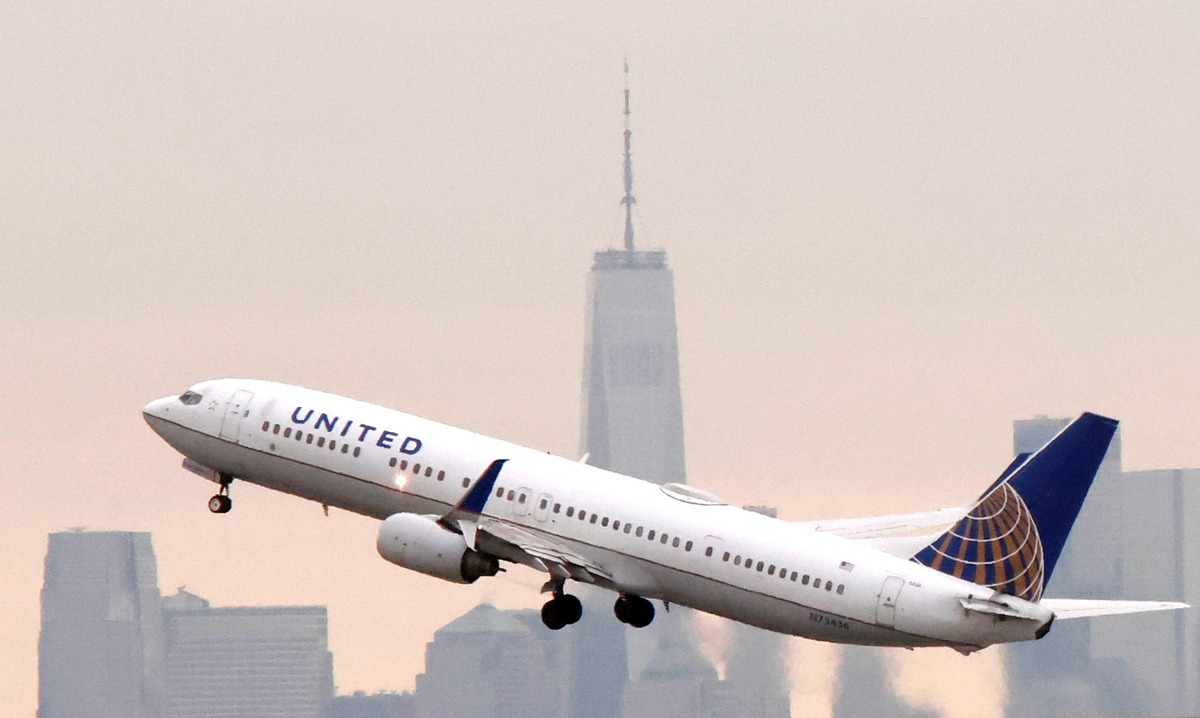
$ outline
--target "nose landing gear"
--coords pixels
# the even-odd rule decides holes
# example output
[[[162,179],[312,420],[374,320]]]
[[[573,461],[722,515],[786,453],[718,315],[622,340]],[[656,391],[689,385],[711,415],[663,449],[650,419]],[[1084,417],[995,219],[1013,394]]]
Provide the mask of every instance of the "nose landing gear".
[[[232,507],[232,501],[229,495],[229,487],[234,477],[222,473],[219,477],[220,488],[218,494],[211,497],[208,503],[208,507],[211,512],[217,514],[221,514],[228,513]]]
[[[614,605],[614,613],[619,621],[637,628],[648,626],[653,620],[655,616],[655,608],[649,600],[634,594],[622,594],[616,601]]]
[[[541,616],[544,624],[552,630],[559,630],[566,626],[578,622],[582,615],[582,605],[579,599],[575,596],[563,593],[556,593],[554,597],[541,608]]]

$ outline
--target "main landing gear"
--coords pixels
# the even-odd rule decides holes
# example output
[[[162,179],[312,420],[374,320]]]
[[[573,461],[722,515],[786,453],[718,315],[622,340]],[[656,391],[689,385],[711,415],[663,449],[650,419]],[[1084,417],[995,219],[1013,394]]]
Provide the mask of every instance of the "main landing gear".
[[[552,630],[559,630],[566,626],[578,622],[582,615],[582,605],[578,597],[560,592],[556,592],[553,598],[543,605],[541,612],[541,617],[544,625]]]
[[[219,478],[220,488],[218,494],[211,497],[208,503],[208,507],[211,512],[217,514],[221,514],[228,513],[232,507],[232,501],[229,495],[229,487],[234,477],[222,473]]]
[[[622,594],[616,601],[614,605],[614,612],[618,620],[636,628],[641,628],[647,626],[653,621],[655,614],[655,608],[649,600],[634,594]]]

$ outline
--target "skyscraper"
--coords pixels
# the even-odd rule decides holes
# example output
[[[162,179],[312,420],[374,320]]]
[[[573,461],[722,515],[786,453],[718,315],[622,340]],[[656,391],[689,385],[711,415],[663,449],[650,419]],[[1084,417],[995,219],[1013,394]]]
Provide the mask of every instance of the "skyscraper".
[[[333,695],[332,657],[328,650],[327,608],[320,606],[239,607],[211,608],[207,601],[182,590],[164,600],[168,697],[167,718],[212,718],[223,716],[242,718],[319,718]]]
[[[686,481],[674,298],[673,274],[667,266],[665,252],[636,249],[633,218],[634,205],[628,67],[626,63],[624,150],[624,247],[597,253],[588,279],[583,377],[581,448],[591,465],[661,484]],[[614,718],[619,711],[622,692],[629,677],[629,656],[624,627],[611,618],[611,597],[582,592],[587,610],[577,627],[580,648],[575,655],[571,718]],[[641,628],[640,640],[647,641],[655,634]],[[653,649],[649,642],[640,653],[647,658]],[[659,628],[672,617],[660,616],[656,621]]]
[[[545,629],[536,610],[502,611],[489,604],[481,604],[437,631],[432,642],[427,645],[425,671],[416,677],[415,713],[418,718],[522,718],[529,715],[544,718],[563,718],[567,711],[570,664],[565,658],[570,651],[574,637],[572,631],[554,632]]]
[[[126,532],[90,532],[78,531],[50,534],[45,564],[39,655],[39,718],[159,718],[163,707],[164,687],[161,604],[154,553],[149,534]]]

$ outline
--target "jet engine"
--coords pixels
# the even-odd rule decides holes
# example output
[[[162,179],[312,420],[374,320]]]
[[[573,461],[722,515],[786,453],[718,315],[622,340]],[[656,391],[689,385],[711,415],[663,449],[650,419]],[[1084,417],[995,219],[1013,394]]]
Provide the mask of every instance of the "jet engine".
[[[492,576],[499,572],[499,559],[468,548],[463,536],[446,529],[437,523],[436,517],[409,513],[398,513],[387,518],[381,526],[377,540],[377,550],[384,559],[399,566],[456,583],[470,584],[482,576]]]

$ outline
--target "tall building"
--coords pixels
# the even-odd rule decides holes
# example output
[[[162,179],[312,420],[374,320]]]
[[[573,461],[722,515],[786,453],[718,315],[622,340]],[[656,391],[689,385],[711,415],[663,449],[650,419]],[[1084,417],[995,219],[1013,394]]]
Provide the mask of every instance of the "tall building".
[[[664,252],[639,250],[635,244],[633,213],[634,205],[628,67],[626,63],[624,150],[624,239],[623,248],[597,252],[588,278],[582,394],[581,450],[591,465],[661,484],[686,481],[673,277]],[[620,708],[621,695],[631,673],[635,676],[653,651],[657,635],[675,616],[659,616],[654,627],[634,635],[633,671],[625,627],[611,619],[611,595],[586,590],[580,592],[586,606],[583,620],[576,626],[581,650],[575,655],[571,718],[615,718]]]
[[[538,611],[502,611],[489,604],[481,604],[435,633],[433,641],[427,645],[425,671],[417,676],[414,705],[417,718],[523,718],[528,715],[543,718],[564,718],[569,708],[570,653],[573,636],[571,632],[552,632],[543,628]]]
[[[747,714],[740,713],[737,697],[727,682],[720,679],[715,669],[681,633],[666,633],[645,669],[638,678],[630,683],[623,696],[620,718],[746,718]]]
[[[1114,529],[1121,535],[1122,589],[1120,597],[1133,600],[1176,600],[1196,606],[1200,601],[1200,469],[1171,469],[1124,472],[1121,484],[1122,516]],[[1192,609],[1094,621],[1091,630],[1091,653],[1099,660],[1124,663],[1139,685],[1154,696],[1157,716],[1192,716],[1200,714],[1200,616]]]
[[[45,567],[39,647],[39,718],[159,718],[163,707],[164,687],[161,604],[154,553],[148,533],[76,531],[50,534]]]
[[[206,601],[181,589],[177,594],[164,599],[168,697],[167,718],[320,718],[333,695],[332,657],[328,649],[327,609],[322,606],[244,607],[211,608]]]
[[[789,638],[781,634],[734,622],[733,627],[733,639],[726,657],[725,683],[731,691],[738,709],[736,713],[740,718],[787,718],[791,715],[790,686],[786,657]],[[744,506],[746,510],[777,518],[777,508],[762,506]]]
[[[1006,712],[1012,718],[1067,715],[1126,716],[1157,714],[1164,708],[1156,691],[1136,674],[1127,658],[1096,652],[1095,633],[1130,619],[1143,626],[1146,616],[1124,618],[1082,619],[1057,622],[1044,640],[1005,647],[1009,690]],[[1126,477],[1122,474],[1120,435],[1118,431],[1098,471],[1046,590],[1048,596],[1120,599],[1125,593],[1125,511]],[[1036,451],[1070,423],[1070,419],[1042,417],[1014,422],[1014,455]]]

